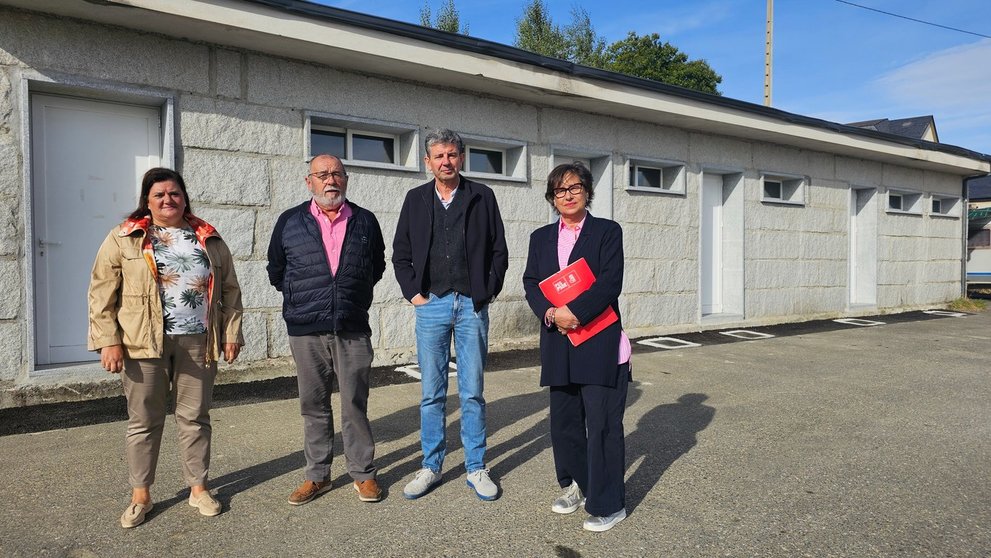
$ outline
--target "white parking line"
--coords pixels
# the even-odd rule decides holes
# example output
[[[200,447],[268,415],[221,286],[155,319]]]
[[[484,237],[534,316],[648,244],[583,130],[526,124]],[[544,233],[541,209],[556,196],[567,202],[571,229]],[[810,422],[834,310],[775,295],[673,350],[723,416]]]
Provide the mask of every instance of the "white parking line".
[[[671,337],[660,337],[642,340],[636,342],[639,344],[657,348],[670,350],[703,346],[700,344],[687,341]]]
[[[954,312],[942,310],[926,310],[922,313],[933,315],[948,317],[965,317],[967,314],[959,312]]]
[[[397,372],[401,372],[417,380],[421,380],[422,378],[418,364],[411,364],[395,368]],[[456,371],[457,367],[455,362],[450,362],[449,366],[453,371],[449,372],[448,377],[456,377],[457,373]]]
[[[774,335],[767,333],[759,332],[748,330],[730,330],[732,331],[719,332],[720,334],[741,339],[748,340],[763,339],[776,337]]]
[[[880,325],[885,325],[885,322],[861,319],[851,318],[844,319],[837,319],[833,320],[834,322],[844,324],[864,327],[868,327]]]

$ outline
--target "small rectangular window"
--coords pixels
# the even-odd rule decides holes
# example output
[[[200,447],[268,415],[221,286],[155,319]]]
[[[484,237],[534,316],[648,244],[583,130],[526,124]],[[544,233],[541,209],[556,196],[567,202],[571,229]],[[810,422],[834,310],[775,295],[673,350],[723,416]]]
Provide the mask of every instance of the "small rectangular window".
[[[497,180],[523,183],[527,181],[527,143],[515,140],[461,133],[465,146],[463,172],[467,177],[485,180]]]
[[[782,184],[780,181],[764,180],[764,197],[770,199],[781,199],[782,195]]]
[[[504,153],[499,150],[484,149],[469,147],[468,149],[467,166],[466,171],[475,173],[498,174],[504,174]]]
[[[932,199],[931,216],[938,217],[952,217],[957,218],[961,216],[961,209],[962,205],[961,198],[952,196],[945,196],[933,194]]]
[[[311,130],[311,156],[324,153],[336,156],[343,160],[347,158],[346,153],[346,133],[315,128]]]
[[[631,159],[628,164],[628,190],[683,195],[685,191],[686,173],[684,164],[676,161],[669,161],[645,159],[640,160]]]
[[[661,189],[662,185],[662,169],[636,165],[635,167],[634,182],[631,186],[636,186]]]
[[[306,127],[309,131],[307,148],[309,157],[324,153],[338,156],[348,167],[356,166],[420,172],[420,155],[417,150],[419,143],[419,129],[414,126],[348,116],[319,113],[307,114]]]
[[[922,215],[924,208],[922,193],[890,189],[887,194],[888,199],[887,208],[887,213],[896,213],[916,215]]]
[[[897,194],[889,194],[888,198],[889,204],[888,203],[889,209],[898,210],[900,211],[903,210],[903,199],[901,195]]]
[[[760,178],[761,182],[761,201],[767,203],[801,205],[805,204],[804,194],[806,182],[806,177],[773,173],[762,173]]]
[[[395,161],[395,137],[375,136],[356,133],[352,133],[352,138],[351,142],[352,148],[351,159],[393,164]]]

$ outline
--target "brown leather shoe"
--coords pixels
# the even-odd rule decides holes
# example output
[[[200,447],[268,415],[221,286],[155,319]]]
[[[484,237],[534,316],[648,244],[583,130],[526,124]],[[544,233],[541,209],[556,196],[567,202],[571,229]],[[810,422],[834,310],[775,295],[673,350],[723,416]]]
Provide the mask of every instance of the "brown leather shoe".
[[[382,498],[382,491],[375,478],[362,481],[355,481],[353,484],[354,488],[358,493],[359,499],[364,502],[379,502]]]
[[[288,503],[292,505],[302,505],[308,503],[318,495],[328,491],[332,488],[331,481],[328,479],[321,482],[316,482],[307,480],[293,491],[288,499]]]

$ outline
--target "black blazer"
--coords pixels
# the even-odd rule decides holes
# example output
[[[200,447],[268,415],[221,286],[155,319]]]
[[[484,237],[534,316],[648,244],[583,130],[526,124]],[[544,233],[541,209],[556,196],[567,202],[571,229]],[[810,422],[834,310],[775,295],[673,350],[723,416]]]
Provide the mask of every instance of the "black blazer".
[[[571,383],[600,385],[615,387],[617,380],[620,335],[622,330],[621,319],[576,348],[565,336],[560,334],[554,326],[544,326],[544,317],[551,304],[540,291],[539,282],[560,270],[557,254],[559,223],[555,222],[531,233],[527,263],[523,276],[523,284],[527,301],[541,323],[540,345],[541,367],[540,386],[559,386]],[[618,299],[622,289],[624,264],[622,230],[616,222],[587,214],[583,229],[569,257],[569,264],[584,257],[596,279],[592,286],[567,305],[582,324],[588,323],[611,305],[619,316]]]
[[[494,193],[489,187],[461,177],[458,196],[468,196],[464,232],[471,299],[476,312],[495,299],[501,291],[508,266],[508,253],[503,222]],[[404,298],[408,301],[418,293],[426,296],[429,287],[426,283],[426,273],[433,229],[433,200],[436,196],[435,180],[410,190],[406,196],[399,217],[393,243],[393,268]]]

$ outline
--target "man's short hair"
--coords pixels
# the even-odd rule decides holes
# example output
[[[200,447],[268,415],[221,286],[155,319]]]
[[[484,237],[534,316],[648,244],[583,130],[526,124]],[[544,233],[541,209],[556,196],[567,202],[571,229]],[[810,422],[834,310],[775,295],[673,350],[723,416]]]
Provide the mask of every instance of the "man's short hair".
[[[430,149],[433,145],[455,145],[459,153],[464,153],[465,149],[464,142],[458,133],[448,129],[432,129],[427,134],[424,141],[425,153],[429,155]]]

